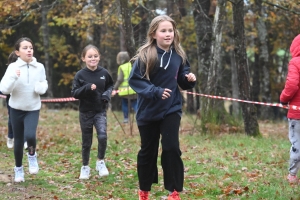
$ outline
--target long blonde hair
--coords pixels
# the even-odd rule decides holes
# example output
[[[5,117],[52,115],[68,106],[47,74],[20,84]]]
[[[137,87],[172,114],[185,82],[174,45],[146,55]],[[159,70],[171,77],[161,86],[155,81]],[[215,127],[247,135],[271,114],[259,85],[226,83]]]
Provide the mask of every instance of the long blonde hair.
[[[180,44],[180,39],[178,30],[177,30],[175,21],[170,17],[166,15],[162,15],[155,17],[150,23],[145,44],[140,47],[137,51],[137,54],[130,60],[134,61],[138,59],[143,63],[146,65],[144,77],[145,75],[147,79],[149,79],[149,75],[155,66],[157,59],[156,41],[153,37],[160,23],[164,21],[168,21],[171,22],[174,30],[174,39],[172,44],[171,44],[175,49],[177,53],[181,58],[182,56],[183,63],[185,63],[187,58],[185,53],[183,49]]]

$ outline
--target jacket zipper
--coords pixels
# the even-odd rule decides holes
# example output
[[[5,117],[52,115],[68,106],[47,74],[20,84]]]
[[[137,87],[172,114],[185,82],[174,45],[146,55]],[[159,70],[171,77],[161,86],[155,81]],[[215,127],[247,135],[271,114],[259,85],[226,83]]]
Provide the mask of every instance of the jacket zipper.
[[[27,63],[27,82],[29,85],[29,65]]]

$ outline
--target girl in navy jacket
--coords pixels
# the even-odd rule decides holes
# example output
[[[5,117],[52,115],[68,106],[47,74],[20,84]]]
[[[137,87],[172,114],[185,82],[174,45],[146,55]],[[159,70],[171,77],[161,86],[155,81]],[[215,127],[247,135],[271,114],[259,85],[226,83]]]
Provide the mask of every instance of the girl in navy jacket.
[[[169,191],[169,200],[180,199],[179,194],[183,189],[184,175],[184,168],[181,156],[181,151],[179,145],[179,129],[182,111],[182,99],[179,87],[184,90],[193,88],[195,86],[196,78],[194,74],[190,72],[190,67],[184,51],[180,45],[179,34],[174,20],[166,15],[154,17],[151,23],[147,35],[147,40],[145,44],[138,49],[138,53],[133,57],[134,63],[129,79],[130,86],[135,90],[138,95],[138,108],[136,117],[141,139],[141,148],[138,154],[137,167],[139,182],[139,199],[148,199],[149,193],[152,183],[158,183],[158,177],[157,160],[160,136],[161,136],[162,152],[161,161],[164,177],[164,188]]]

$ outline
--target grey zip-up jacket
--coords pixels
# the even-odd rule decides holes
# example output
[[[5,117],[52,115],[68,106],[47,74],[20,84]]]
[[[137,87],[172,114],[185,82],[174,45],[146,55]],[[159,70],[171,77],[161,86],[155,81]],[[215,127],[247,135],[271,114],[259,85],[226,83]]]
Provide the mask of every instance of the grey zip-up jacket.
[[[13,108],[18,110],[29,111],[39,110],[41,107],[41,102],[40,95],[45,94],[48,88],[48,83],[46,79],[45,69],[43,64],[38,62],[34,56],[32,62],[27,63],[20,58],[18,58],[16,62],[11,63],[8,67],[0,83],[0,91],[4,94],[10,94],[11,96],[9,100],[9,106]],[[17,68],[20,70],[20,76],[18,77],[16,73]]]

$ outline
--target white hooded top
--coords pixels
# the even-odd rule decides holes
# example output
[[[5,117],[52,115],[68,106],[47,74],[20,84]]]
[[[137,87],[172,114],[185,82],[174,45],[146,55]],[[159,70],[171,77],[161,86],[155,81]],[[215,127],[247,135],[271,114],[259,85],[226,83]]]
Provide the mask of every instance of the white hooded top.
[[[11,96],[9,100],[9,106],[13,108],[18,110],[29,111],[39,110],[41,107],[41,101],[40,96],[46,92],[48,88],[48,84],[46,78],[44,65],[40,63],[33,57],[33,60],[29,63],[27,63],[20,58],[18,58],[16,62],[11,63],[8,67],[0,83],[0,91],[4,94],[10,94]],[[20,69],[20,76],[18,77],[16,73],[16,69]]]

